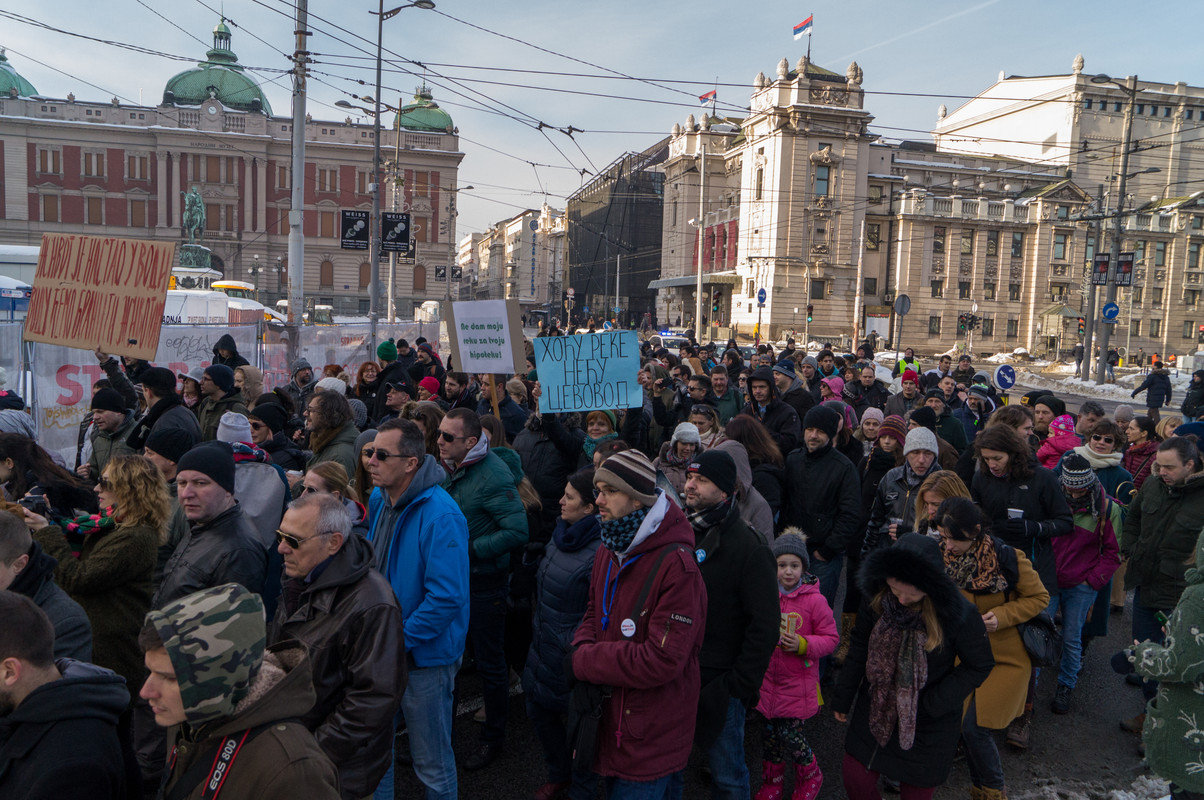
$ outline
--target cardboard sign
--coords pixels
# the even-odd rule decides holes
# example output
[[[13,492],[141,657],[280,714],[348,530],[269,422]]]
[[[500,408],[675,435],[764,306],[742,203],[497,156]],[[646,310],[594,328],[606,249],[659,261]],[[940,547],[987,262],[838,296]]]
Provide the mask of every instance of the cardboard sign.
[[[525,370],[525,353],[518,300],[512,299],[443,303],[447,310],[447,320],[453,363],[458,371],[477,373],[513,374]]]
[[[604,409],[626,409],[643,404],[642,389],[637,378],[640,366],[638,334],[634,331],[616,331],[580,335],[540,337],[534,340],[536,367],[541,388],[540,413],[577,412]]]
[[[23,339],[88,350],[100,347],[104,352],[150,360],[156,357],[166,295],[177,244],[173,242],[48,233],[43,235]]]

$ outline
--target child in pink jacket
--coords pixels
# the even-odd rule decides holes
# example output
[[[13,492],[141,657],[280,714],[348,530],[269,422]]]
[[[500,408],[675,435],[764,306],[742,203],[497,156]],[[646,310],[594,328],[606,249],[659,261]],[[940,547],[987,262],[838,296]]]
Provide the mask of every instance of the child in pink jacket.
[[[766,720],[762,785],[754,800],[780,800],[784,790],[785,761],[794,766],[795,787],[790,800],[813,800],[818,796],[823,780],[822,773],[803,732],[803,721],[816,715],[822,702],[819,689],[819,659],[834,652],[839,642],[839,635],[831,608],[820,592],[818,579],[810,573],[806,539],[797,528],[788,528],[774,542],[772,548],[777,564],[781,618],[780,639],[764,678],[757,708]]]
[[[1037,450],[1037,457],[1040,464],[1048,469],[1054,470],[1065,453],[1081,445],[1082,441],[1075,432],[1075,421],[1069,414],[1064,414],[1055,418],[1049,425],[1049,435]]]

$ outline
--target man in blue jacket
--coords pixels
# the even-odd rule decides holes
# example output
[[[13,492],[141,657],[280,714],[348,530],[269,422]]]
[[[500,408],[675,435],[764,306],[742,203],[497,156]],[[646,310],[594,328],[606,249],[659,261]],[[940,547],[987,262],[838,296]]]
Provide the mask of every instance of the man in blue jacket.
[[[369,457],[368,470],[379,490],[370,499],[371,539],[377,558],[377,566],[393,587],[403,612],[403,629],[409,675],[402,703],[416,775],[426,788],[426,797],[453,800],[458,797],[458,783],[451,735],[454,681],[461,662],[469,620],[468,530],[464,514],[440,484],[447,474],[437,461],[425,452],[425,437],[413,421],[396,419],[381,424],[372,446],[363,451]],[[392,767],[377,790],[376,797],[393,797]]]

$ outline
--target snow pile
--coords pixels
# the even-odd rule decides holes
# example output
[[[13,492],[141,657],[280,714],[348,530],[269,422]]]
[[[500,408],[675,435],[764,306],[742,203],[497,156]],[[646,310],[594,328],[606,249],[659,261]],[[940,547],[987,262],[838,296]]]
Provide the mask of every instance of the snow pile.
[[[1019,791],[1012,790],[1008,795],[1014,800],[1158,800],[1169,797],[1169,783],[1148,775],[1141,775],[1135,779],[1129,788],[1111,788],[1099,781],[1064,780],[1059,778],[1034,778],[1030,788]]]
[[[1064,394],[1133,403],[1132,393],[1147,376],[1140,373],[1123,374],[1118,376],[1116,383],[1100,385],[1091,380],[1086,381],[1072,375],[1065,375],[1067,369],[1057,368],[1056,372],[1041,374],[1023,370],[1018,372],[1017,379],[1018,385],[1027,389],[1047,389],[1056,394]],[[1173,389],[1172,406],[1176,408],[1181,403],[1191,379],[1191,374],[1183,371],[1176,374],[1172,371],[1170,375]],[[1144,395],[1139,395],[1136,399],[1137,403],[1144,402]]]

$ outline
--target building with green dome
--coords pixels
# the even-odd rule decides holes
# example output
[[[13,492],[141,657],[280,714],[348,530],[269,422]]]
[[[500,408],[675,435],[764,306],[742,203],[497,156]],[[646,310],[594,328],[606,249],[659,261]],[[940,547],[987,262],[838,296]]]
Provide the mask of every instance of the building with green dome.
[[[0,97],[32,97],[38,94],[37,90],[28,81],[15,71],[9,62],[3,49],[0,49]]]
[[[223,17],[213,31],[213,46],[207,53],[207,60],[196,67],[177,74],[168,81],[164,90],[164,105],[198,105],[210,98],[216,99],[226,108],[251,112],[260,112],[272,117],[271,106],[258,84],[247,75],[231,47],[231,32]]]
[[[393,126],[395,130],[399,129],[417,132],[443,133],[453,133],[455,129],[451,116],[435,103],[430,89],[424,85],[417,89],[413,97],[413,103],[403,106],[395,117]]]

